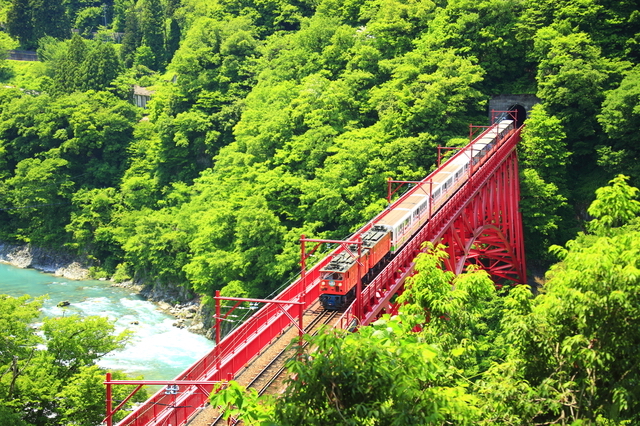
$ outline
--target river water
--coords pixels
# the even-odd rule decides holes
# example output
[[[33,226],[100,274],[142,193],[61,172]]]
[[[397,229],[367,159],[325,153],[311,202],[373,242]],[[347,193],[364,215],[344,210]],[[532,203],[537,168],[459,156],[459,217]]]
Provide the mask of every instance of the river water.
[[[109,282],[88,280],[76,281],[41,273],[34,270],[17,268],[4,264],[0,264],[0,293],[18,297],[27,294],[34,296],[48,295],[49,299],[44,302],[43,313],[50,316],[77,314],[82,316],[97,315],[107,317],[114,321],[117,331],[129,329],[134,333],[131,342],[121,351],[111,353],[99,362],[100,366],[111,369],[119,369],[133,375],[142,375],[149,380],[165,380],[172,379],[211,350],[214,343],[204,337],[172,326],[175,319],[157,309],[155,305],[144,300],[130,290],[110,286]],[[56,307],[60,301],[70,301],[70,306],[63,308]]]

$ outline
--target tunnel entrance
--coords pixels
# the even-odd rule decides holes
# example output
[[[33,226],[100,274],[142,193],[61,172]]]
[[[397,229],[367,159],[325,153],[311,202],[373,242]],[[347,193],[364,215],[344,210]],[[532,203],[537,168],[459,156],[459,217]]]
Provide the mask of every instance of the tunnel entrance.
[[[517,111],[517,125],[521,126],[528,116],[529,112],[534,105],[540,102],[540,99],[533,95],[529,94],[513,95],[496,95],[489,100],[488,116],[491,121],[492,117],[492,111],[510,111],[514,110]]]
[[[508,108],[508,111],[515,111],[516,123],[516,127],[521,127],[527,117],[527,111],[524,106],[518,104],[514,104]]]

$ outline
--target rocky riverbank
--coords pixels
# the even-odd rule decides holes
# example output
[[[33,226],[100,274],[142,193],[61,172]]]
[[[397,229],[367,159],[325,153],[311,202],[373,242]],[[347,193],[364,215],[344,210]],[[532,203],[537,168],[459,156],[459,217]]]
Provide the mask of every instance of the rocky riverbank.
[[[87,265],[82,260],[63,251],[58,252],[28,245],[20,245],[8,244],[0,242],[0,262],[6,263],[21,268],[31,268],[62,277],[70,279],[79,280],[89,279],[89,270]]]
[[[178,328],[185,328],[194,333],[204,335],[211,340],[213,335],[210,329],[210,321],[206,321],[210,316],[209,309],[202,305],[199,297],[195,297],[187,292],[173,288],[168,288],[159,284],[155,286],[136,284],[130,281],[121,283],[114,283],[111,285],[127,288],[136,292],[147,300],[152,302],[162,311],[176,318],[176,320],[172,325]]]
[[[204,335],[211,338],[210,329],[204,324],[210,322],[205,320],[208,316],[208,309],[204,309],[200,304],[200,299],[193,296],[182,287],[170,288],[159,285],[153,286],[131,282],[115,283],[111,285],[127,288],[138,293],[144,298],[154,303],[162,311],[177,318],[173,325],[179,328],[185,328],[192,332]],[[21,245],[9,244],[0,242],[0,262],[6,263],[19,268],[30,268],[73,280],[83,280],[90,279],[89,263],[64,251],[54,251],[28,245]]]

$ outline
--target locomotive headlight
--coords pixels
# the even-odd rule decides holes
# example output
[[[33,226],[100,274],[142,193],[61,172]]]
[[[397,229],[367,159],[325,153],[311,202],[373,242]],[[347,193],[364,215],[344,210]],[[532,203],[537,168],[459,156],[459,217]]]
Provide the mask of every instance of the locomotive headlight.
[[[331,280],[330,282],[329,280],[329,285],[332,287],[336,286],[335,285],[335,281]]]

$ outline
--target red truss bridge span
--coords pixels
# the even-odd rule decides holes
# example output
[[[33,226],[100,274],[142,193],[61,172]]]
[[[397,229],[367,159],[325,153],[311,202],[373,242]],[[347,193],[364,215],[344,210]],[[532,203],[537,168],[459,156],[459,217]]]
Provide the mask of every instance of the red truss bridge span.
[[[524,283],[526,279],[521,216],[519,212],[519,186],[516,147],[520,139],[520,129],[513,112],[504,112],[489,127],[471,127],[470,142],[423,180],[411,183],[412,187],[386,209],[355,233],[309,270],[304,270],[304,262],[308,255],[303,244],[318,244],[320,240],[301,239],[303,272],[300,277],[273,299],[273,303],[266,303],[242,324],[222,339],[212,351],[171,381],[160,383],[166,386],[122,420],[119,426],[178,426],[187,424],[206,403],[215,383],[230,380],[301,316],[300,312],[320,299],[324,307],[330,309],[348,305],[337,326],[347,329],[359,325],[367,325],[384,313],[397,313],[397,307],[393,302],[393,296],[402,292],[405,279],[413,274],[414,259],[427,241],[445,244],[449,255],[445,267],[458,274],[469,264],[476,264],[488,271],[497,284]],[[112,385],[123,384],[107,377],[107,425],[114,425],[112,415],[119,407],[114,408],[110,390]],[[392,194],[390,185],[399,181],[389,181],[389,199]]]

